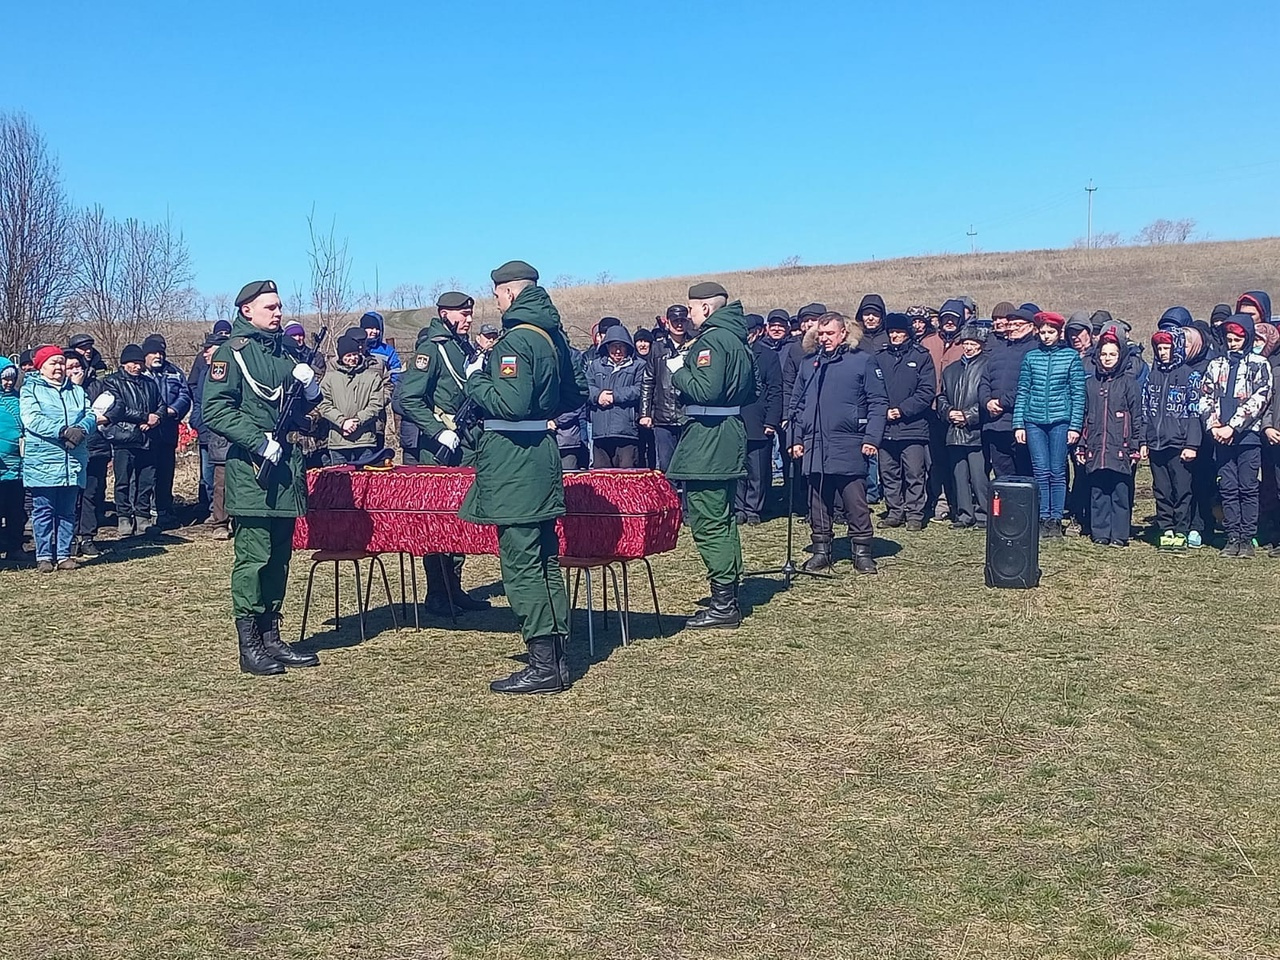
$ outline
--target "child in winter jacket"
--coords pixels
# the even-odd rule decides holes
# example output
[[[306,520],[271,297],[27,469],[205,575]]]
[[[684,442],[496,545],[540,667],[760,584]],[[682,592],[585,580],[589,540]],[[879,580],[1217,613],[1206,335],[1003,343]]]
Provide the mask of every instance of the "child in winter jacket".
[[[1188,536],[1191,530],[1193,466],[1198,456],[1203,430],[1199,415],[1199,404],[1202,375],[1186,363],[1186,335],[1181,326],[1157,330],[1152,336],[1153,364],[1143,391],[1143,413],[1146,448],[1141,457],[1150,464],[1156,507],[1157,529],[1161,531],[1159,546],[1165,550],[1182,550],[1188,546]]]
[[[607,329],[593,359],[588,362],[585,369],[589,390],[588,404],[593,448],[592,466],[598,468],[636,468],[638,461],[641,387],[649,365],[636,357],[630,333],[619,323]]]
[[[1221,554],[1225,557],[1252,557],[1254,553],[1253,539],[1257,531],[1259,503],[1259,473],[1261,461],[1261,423],[1272,393],[1272,375],[1268,360],[1253,353],[1254,321],[1250,314],[1236,313],[1222,325],[1227,354],[1210,360],[1201,387],[1201,414],[1206,431],[1213,436],[1227,542]]]
[[[1129,355],[1127,343],[1122,342],[1123,334],[1115,328],[1103,332],[1098,342],[1096,367],[1086,384],[1086,413],[1075,459],[1086,469],[1090,496],[1090,528],[1094,543],[1103,546],[1128,547],[1132,514],[1131,480],[1134,463],[1142,456],[1143,444],[1142,391],[1136,379],[1125,374],[1122,359]]]

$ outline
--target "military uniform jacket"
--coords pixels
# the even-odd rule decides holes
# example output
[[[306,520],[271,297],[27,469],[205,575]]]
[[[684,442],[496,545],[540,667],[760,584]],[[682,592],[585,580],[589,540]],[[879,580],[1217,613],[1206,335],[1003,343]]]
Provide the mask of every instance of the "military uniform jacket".
[[[747,344],[747,326],[740,301],[734,301],[710,316],[686,353],[684,366],[674,372],[672,378],[688,417],[667,472],[669,478],[677,480],[728,480],[745,477],[746,429],[741,415],[700,415],[690,412],[690,407],[740,407],[756,400],[756,382],[752,354]]]
[[[298,517],[306,512],[306,489],[304,455],[287,437],[274,437],[283,447],[281,458],[271,471],[266,489],[256,481],[256,471],[261,459],[254,453],[263,443],[266,434],[274,432],[286,391],[292,381],[292,370],[300,360],[280,334],[257,329],[242,318],[236,319],[230,338],[216,350],[211,361],[202,403],[203,425],[231,443],[225,466],[225,505],[231,516]],[[300,414],[315,407],[315,402],[301,401]],[[305,428],[305,421],[300,417],[299,428]]]
[[[534,284],[521,291],[502,319],[504,333],[490,354],[485,369],[475,373],[465,382],[465,393],[482,407],[489,422],[480,437],[475,459],[476,479],[458,514],[469,522],[505,525],[538,523],[563,515],[565,510],[561,463],[557,441],[550,429],[536,429],[538,420],[545,423],[586,402],[587,387],[580,362],[575,364],[561,326],[560,316],[544,289]],[[533,429],[503,429],[493,427],[493,420],[526,425]]]
[[[438,316],[430,324],[424,336],[417,341],[414,355],[395,388],[398,412],[417,429],[421,464],[424,454],[434,456],[438,446],[434,439],[445,430],[456,430],[454,416],[464,401],[463,385],[468,358],[464,345]],[[474,450],[478,437],[477,430],[461,436],[464,465],[474,465]]]

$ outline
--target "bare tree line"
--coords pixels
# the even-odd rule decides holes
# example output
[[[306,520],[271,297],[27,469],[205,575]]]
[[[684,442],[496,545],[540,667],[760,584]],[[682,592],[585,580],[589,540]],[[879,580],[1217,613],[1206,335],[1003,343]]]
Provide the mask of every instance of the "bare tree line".
[[[1156,245],[1179,244],[1193,240],[1197,222],[1194,218],[1183,218],[1175,220],[1159,218],[1144,227],[1129,240],[1132,245]],[[1095,232],[1091,238],[1079,237],[1074,240],[1072,246],[1076,249],[1104,249],[1125,246],[1121,232]]]

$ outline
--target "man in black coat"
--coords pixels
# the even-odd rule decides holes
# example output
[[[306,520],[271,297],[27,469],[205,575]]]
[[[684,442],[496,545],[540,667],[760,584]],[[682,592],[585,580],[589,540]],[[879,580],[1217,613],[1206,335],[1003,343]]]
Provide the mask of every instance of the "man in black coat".
[[[906,314],[891,313],[884,319],[889,343],[875,356],[882,371],[888,401],[887,422],[878,459],[887,512],[883,525],[891,527],[906,525],[907,531],[923,530],[927,497],[927,459],[937,382],[933,360],[928,350],[912,338],[912,321]]]
[[[1029,307],[1020,307],[1008,315],[1005,338],[989,342],[989,360],[983,373],[980,390],[984,421],[982,429],[983,443],[987,458],[996,480],[1014,476],[1031,477],[1030,452],[1026,445],[1016,444],[1012,421],[1022,361],[1026,354],[1038,345],[1034,324],[1034,315]]]
[[[858,309],[857,320],[862,329],[861,349],[874,355],[889,343],[884,321],[887,313],[884,299],[878,293],[871,293],[863,296]]]
[[[747,477],[737,485],[734,508],[739,524],[755,525],[760,522],[767,490],[771,487],[773,442],[781,422],[782,404],[782,368],[777,354],[766,341],[764,319],[756,315],[748,315],[748,340],[753,356],[756,380],[756,401],[743,406],[741,415],[746,428],[747,448]]]
[[[881,371],[874,358],[857,347],[861,332],[857,325],[838,314],[826,314],[805,339],[812,351],[802,361],[795,384],[790,456],[799,461],[809,487],[809,517],[814,554],[803,569],[815,573],[832,565],[833,511],[837,495],[841,498],[848,524],[854,568],[860,573],[877,573],[872,554],[873,531],[866,496],[867,459],[875,455],[885,427],[887,403]]]

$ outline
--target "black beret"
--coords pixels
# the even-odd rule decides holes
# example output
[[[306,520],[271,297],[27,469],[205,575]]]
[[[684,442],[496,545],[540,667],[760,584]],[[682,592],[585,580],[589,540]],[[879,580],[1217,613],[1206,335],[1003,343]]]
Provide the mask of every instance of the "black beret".
[[[819,317],[828,312],[827,307],[823,304],[814,302],[806,305],[800,308],[797,314],[797,318]]]
[[[765,320],[761,315],[755,314],[749,314],[744,318],[747,322],[747,327],[748,331],[759,329],[764,329],[765,325]]]
[[[87,333],[79,333],[72,336],[68,342],[68,346],[74,349],[79,347],[92,348],[95,343],[94,337]]]
[[[896,312],[887,314],[884,318],[884,326],[887,331],[899,330],[900,331],[910,332],[912,328],[912,321],[910,317],[903,313]]]
[[[242,287],[235,299],[235,304],[237,308],[263,294],[272,293],[278,293],[277,284],[272,280],[262,280],[251,282]]]
[[[688,306],[681,304],[675,304],[668,307],[666,311],[666,318],[669,320],[687,320],[689,315]]]
[[[785,326],[790,326],[790,315],[788,311],[784,309],[773,309],[767,316],[766,323],[772,323],[776,321]]]
[[[491,280],[495,286],[515,281],[526,280],[537,282],[539,278],[538,271],[528,263],[520,260],[511,260],[491,272]]]
[[[718,297],[728,298],[727,290],[720,284],[712,281],[704,281],[690,286],[688,292],[689,300],[709,300]]]
[[[474,307],[474,302],[473,298],[463,293],[456,291],[450,291],[441,294],[436,301],[437,308],[448,309],[464,309]]]

